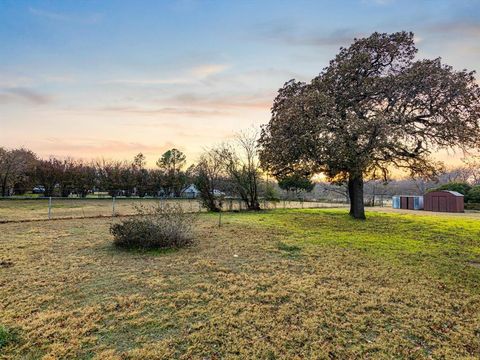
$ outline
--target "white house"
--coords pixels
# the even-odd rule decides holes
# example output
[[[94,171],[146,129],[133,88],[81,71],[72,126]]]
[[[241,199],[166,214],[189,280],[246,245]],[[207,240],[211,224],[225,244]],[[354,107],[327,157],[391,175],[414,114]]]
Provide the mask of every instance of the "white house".
[[[182,195],[187,198],[197,198],[200,194],[200,192],[194,184],[190,184],[183,192]]]
[[[199,195],[200,197],[200,192],[194,184],[190,184],[182,193],[182,196],[186,198],[197,198]],[[213,191],[213,195],[216,197],[221,197],[225,195],[225,193],[217,189],[214,189]]]

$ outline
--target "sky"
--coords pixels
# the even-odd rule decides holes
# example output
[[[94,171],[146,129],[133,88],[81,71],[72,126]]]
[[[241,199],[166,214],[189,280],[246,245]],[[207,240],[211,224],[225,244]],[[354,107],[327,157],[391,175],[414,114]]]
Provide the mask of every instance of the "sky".
[[[47,1],[0,0],[0,145],[9,148],[24,146],[33,150],[41,157],[55,156],[85,158],[130,159],[139,152],[145,153],[150,166],[167,149],[175,147],[185,152],[190,162],[194,162],[203,149],[229,139],[240,130],[267,123],[270,117],[270,107],[278,89],[289,79],[308,81],[319,73],[343,46],[348,46],[355,37],[367,36],[373,32],[414,31],[420,58],[440,58],[457,69],[480,70],[480,0],[425,1],[391,0],[309,1],[260,0],[224,1],[178,0],[174,1],[120,0],[69,0]],[[442,160],[456,162],[460,154],[441,154]]]

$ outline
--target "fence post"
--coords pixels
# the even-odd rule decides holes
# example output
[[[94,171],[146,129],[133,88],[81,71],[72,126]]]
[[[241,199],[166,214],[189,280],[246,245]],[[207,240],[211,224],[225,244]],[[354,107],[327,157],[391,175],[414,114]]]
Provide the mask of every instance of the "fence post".
[[[112,217],[115,217],[115,196],[113,196],[112,199]]]
[[[221,227],[222,223],[222,211],[220,208],[219,214],[218,227]]]
[[[50,221],[51,217],[51,211],[52,201],[52,197],[49,197],[48,206],[48,218]]]

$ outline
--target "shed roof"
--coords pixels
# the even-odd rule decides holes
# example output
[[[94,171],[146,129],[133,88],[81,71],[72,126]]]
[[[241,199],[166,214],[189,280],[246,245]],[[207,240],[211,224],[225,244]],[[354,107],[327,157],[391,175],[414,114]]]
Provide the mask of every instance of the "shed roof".
[[[445,191],[450,193],[455,196],[459,196],[463,197],[464,195],[460,193],[455,191],[445,190]]]
[[[448,193],[454,196],[459,197],[464,197],[464,195],[458,192],[449,190],[437,190],[433,191],[427,192],[427,194],[430,193]]]

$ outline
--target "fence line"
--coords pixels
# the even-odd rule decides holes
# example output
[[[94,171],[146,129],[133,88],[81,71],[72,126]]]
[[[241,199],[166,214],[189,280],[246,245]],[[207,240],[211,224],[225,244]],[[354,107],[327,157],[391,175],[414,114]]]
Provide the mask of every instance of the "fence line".
[[[148,205],[159,201],[163,204],[179,204],[187,212],[199,212],[206,211],[198,199],[170,198],[109,198],[103,199],[81,198],[68,198],[50,197],[52,198],[22,199],[0,199],[0,223],[19,221],[61,219],[68,219],[123,216],[134,215],[138,206]],[[279,209],[308,208],[323,208],[346,207],[346,203],[319,201],[286,200],[274,201],[261,200],[261,207],[268,210]],[[240,199],[224,199],[222,206],[222,211],[241,211],[246,210],[245,204]]]

